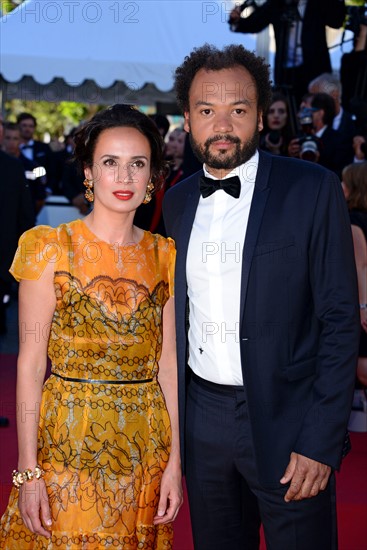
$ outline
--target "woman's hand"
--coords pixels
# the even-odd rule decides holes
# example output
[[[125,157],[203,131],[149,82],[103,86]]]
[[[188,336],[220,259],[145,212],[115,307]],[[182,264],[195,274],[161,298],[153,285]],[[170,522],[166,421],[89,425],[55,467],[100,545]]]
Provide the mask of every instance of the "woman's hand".
[[[175,328],[174,298],[171,296],[164,307],[163,316],[163,332],[164,336],[161,357],[159,363],[159,367],[158,380],[163,392],[170,419],[171,427],[171,443],[170,456],[166,468],[163,473],[161,481],[160,494],[157,513],[154,518],[153,522],[156,525],[172,522],[176,517],[183,500],[182,495],[182,479],[180,457],[178,410],[177,371],[176,341]]]
[[[34,480],[25,482],[19,489],[18,504],[21,515],[24,523],[29,530],[37,535],[41,535],[47,538],[52,537],[49,529],[52,523],[48,497],[45,483],[43,479]]]
[[[290,142],[288,146],[288,155],[291,157],[295,158],[299,158],[300,154],[300,149],[299,138],[293,138]]]
[[[169,462],[162,476],[160,491],[160,496],[157,513],[154,519],[154,524],[157,525],[173,522],[176,518],[179,510],[183,502],[182,479],[180,463],[174,464]]]
[[[366,143],[366,141],[364,137],[360,135],[358,135],[353,138],[353,147],[355,156],[357,160],[364,161],[365,159],[365,154],[362,150],[362,144]]]

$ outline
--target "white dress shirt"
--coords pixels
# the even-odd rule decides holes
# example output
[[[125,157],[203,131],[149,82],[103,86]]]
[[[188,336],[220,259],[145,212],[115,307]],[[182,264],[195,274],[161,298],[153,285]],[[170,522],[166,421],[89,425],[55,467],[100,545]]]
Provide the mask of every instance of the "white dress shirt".
[[[238,175],[241,182],[241,193],[238,199],[234,198],[221,189],[206,198],[200,197],[190,238],[186,265],[189,303],[189,366],[200,377],[215,383],[231,385],[243,385],[239,340],[239,322],[243,247],[258,166],[259,155],[257,151],[249,161],[233,170],[226,178]],[[204,166],[205,176],[212,177],[207,171]]]
[[[336,115],[335,116],[333,120],[333,128],[334,130],[338,130],[341,123],[342,117],[344,112],[342,107],[340,107],[340,110],[338,114]]]
[[[34,157],[34,150],[33,152],[34,140],[32,139],[26,143],[24,143],[20,145],[20,149],[23,155],[24,156],[29,160],[33,161]]]

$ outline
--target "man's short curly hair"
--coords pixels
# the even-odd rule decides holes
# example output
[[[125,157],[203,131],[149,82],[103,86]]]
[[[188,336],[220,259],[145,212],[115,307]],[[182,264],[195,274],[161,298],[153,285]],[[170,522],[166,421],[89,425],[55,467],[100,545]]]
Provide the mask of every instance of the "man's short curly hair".
[[[271,100],[272,92],[271,83],[269,73],[269,66],[265,63],[264,59],[247,50],[241,45],[230,45],[226,46],[221,50],[214,46],[206,43],[202,46],[193,50],[189,56],[186,56],[184,62],[175,70],[175,87],[177,102],[183,113],[189,111],[189,93],[192,82],[195,76],[200,69],[204,69],[210,71],[217,71],[232,68],[239,66],[244,67],[251,75],[255,83],[257,91],[257,103],[258,109],[264,113],[267,109]]]

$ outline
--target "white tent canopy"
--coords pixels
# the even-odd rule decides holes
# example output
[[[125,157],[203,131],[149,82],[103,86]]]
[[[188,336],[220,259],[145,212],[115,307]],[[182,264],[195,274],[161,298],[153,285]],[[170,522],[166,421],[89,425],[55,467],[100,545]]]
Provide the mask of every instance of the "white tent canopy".
[[[227,19],[234,2],[211,0],[101,0],[97,1],[81,0],[27,0],[11,13],[0,18],[0,70],[3,99],[17,98],[56,101],[66,100],[108,104],[118,102],[145,104],[153,104],[157,102],[175,102],[172,90],[174,70],[192,49],[207,42],[220,47],[231,43],[242,44],[250,50],[256,50],[255,36],[234,33],[230,31]]]

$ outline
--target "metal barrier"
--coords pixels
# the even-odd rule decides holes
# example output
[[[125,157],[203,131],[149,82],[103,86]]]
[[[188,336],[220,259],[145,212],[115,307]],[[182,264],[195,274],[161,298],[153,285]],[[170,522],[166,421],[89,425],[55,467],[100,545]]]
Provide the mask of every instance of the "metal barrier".
[[[48,225],[52,227],[57,227],[58,225],[72,221],[76,219],[82,219],[84,216],[80,213],[79,209],[70,204],[69,200],[63,196],[52,195],[46,198],[45,204],[37,216],[37,225]]]

